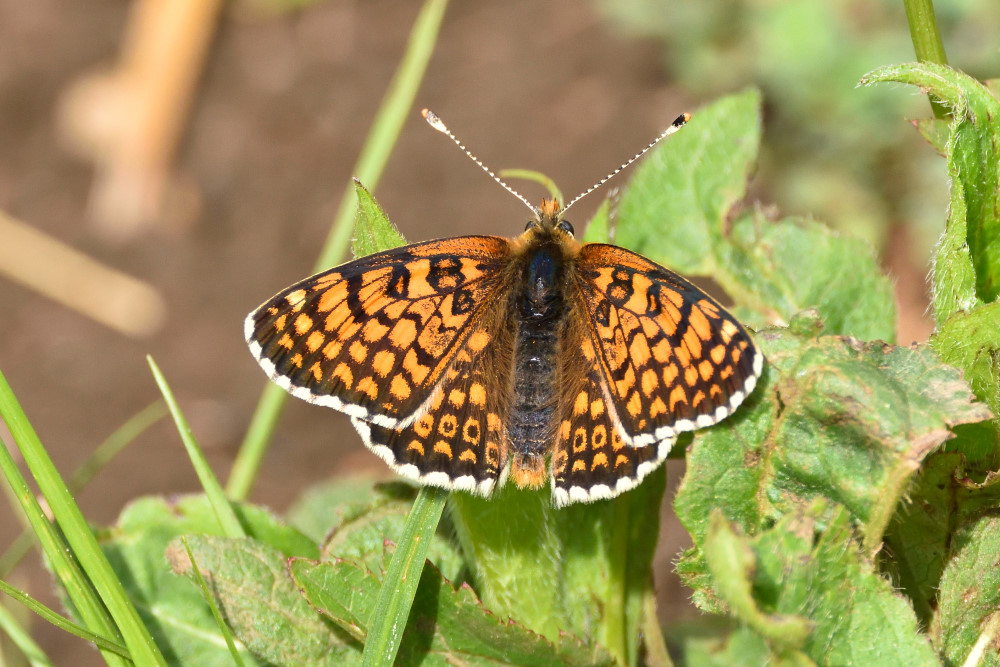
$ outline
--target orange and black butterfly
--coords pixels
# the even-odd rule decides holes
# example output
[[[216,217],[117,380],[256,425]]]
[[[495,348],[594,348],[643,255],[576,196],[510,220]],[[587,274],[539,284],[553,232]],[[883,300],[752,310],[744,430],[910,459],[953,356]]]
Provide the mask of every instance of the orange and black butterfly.
[[[715,424],[732,413],[754,388],[764,360],[747,331],[716,301],[682,277],[631,251],[613,245],[579,242],[556,201],[545,201],[517,238],[470,236],[427,241],[372,254],[306,279],[279,292],[247,317],[244,330],[252,353],[272,380],[298,398],[348,413],[367,447],[399,473],[424,484],[488,495],[508,476],[520,487],[539,487],[549,479],[556,506],[613,497],[633,487],[664,461],[679,433]],[[424,113],[434,126],[453,137],[433,114]],[[661,138],[688,120],[682,115]]]

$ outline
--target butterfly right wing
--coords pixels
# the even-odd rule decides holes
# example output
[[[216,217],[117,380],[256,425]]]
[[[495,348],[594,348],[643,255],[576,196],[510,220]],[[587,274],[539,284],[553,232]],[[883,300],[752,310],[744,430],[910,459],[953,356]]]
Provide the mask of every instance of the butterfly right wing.
[[[624,439],[635,447],[652,446],[679,433],[709,426],[732,414],[754,388],[762,371],[764,358],[746,329],[714,299],[680,276],[625,248],[602,244],[584,244],[577,259],[576,306],[589,334],[582,341],[582,349],[589,362],[601,370],[606,391]]]
[[[301,399],[336,409],[386,428],[397,428],[419,417],[458,351],[467,345],[486,347],[491,335],[476,325],[486,305],[495,301],[504,281],[503,271],[511,243],[502,237],[470,236],[430,241],[388,250],[355,260],[306,279],[281,291],[246,317],[245,335],[253,355],[274,382]]]

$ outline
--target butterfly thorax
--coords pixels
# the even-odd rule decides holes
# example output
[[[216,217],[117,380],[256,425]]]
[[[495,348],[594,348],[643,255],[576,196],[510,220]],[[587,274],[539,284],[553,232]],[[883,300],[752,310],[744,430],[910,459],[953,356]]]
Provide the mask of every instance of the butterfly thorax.
[[[559,392],[558,364],[560,341],[566,308],[564,289],[568,267],[567,255],[575,245],[570,234],[557,226],[559,222],[553,215],[531,224],[522,237],[522,255],[518,264],[518,288],[511,292],[511,311],[514,315],[516,330],[513,359],[513,390],[507,426],[511,452],[511,476],[518,486],[538,487],[547,480],[546,456],[550,451],[555,434]]]

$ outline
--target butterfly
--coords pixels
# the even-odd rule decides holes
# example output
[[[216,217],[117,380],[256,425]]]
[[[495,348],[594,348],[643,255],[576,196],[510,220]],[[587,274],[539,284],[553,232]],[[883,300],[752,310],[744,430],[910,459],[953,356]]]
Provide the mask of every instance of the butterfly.
[[[555,506],[610,498],[634,487],[663,462],[680,433],[715,424],[732,413],[755,388],[764,360],[747,330],[715,300],[682,277],[627,249],[602,243],[579,243],[557,200],[543,200],[519,237],[467,236],[426,241],[361,257],[287,287],[248,315],[244,332],[252,354],[271,380],[298,398],[347,413],[366,446],[398,473],[425,484],[487,496],[509,478],[520,488],[537,488],[549,481]],[[434,115],[424,110],[429,122],[461,145]],[[678,119],[657,141],[685,123],[686,115]]]

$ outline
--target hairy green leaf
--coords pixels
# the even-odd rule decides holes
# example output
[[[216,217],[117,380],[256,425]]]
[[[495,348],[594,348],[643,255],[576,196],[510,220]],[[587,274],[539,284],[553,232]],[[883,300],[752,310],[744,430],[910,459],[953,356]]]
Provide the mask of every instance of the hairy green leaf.
[[[952,435],[949,427],[990,418],[986,406],[976,402],[957,370],[941,363],[928,347],[901,348],[878,343],[865,344],[847,338],[799,336],[788,330],[768,330],[756,337],[769,362],[759,387],[734,417],[697,435],[688,459],[688,470],[674,503],[679,517],[694,538],[696,547],[702,545],[712,509],[718,507],[751,536],[772,520],[808,507],[818,496],[845,505],[862,528],[866,548],[874,552],[895,509],[922,460]],[[710,592],[704,592],[702,571],[696,550],[685,555],[679,568],[703,594],[695,600],[714,609]]]
[[[588,646],[570,635],[564,634],[555,643],[485,609],[469,586],[464,585],[455,590],[431,564],[423,569],[408,623],[397,656],[397,665],[493,665],[500,664],[523,665],[612,665],[612,659],[599,646]],[[365,639],[379,585],[379,579],[369,570],[350,560],[338,560],[319,563],[294,558],[289,565],[291,574],[312,606],[357,640]]]
[[[865,85],[888,80],[917,85],[951,108],[954,119],[947,147],[948,169],[951,180],[951,201],[946,231],[935,260],[934,279],[934,306],[939,324],[958,311],[968,311],[979,305],[995,301],[1000,292],[1000,103],[987,87],[967,75],[945,66],[932,63],[912,63],[903,65],[881,68],[866,75],[862,80]]]
[[[986,656],[985,660],[973,664],[994,665],[1000,663],[996,649],[997,631],[996,615],[1000,612],[1000,569],[996,566],[1000,551],[1000,520],[994,515],[998,494],[993,491],[993,507],[976,520],[957,532],[953,544],[954,556],[949,562],[941,578],[938,613],[932,630],[938,647],[949,664],[962,664],[976,648]]]
[[[354,257],[362,257],[373,253],[407,244],[405,239],[389,220],[384,211],[367,189],[356,178],[354,182],[357,199],[357,216],[355,226],[355,235],[352,245]]]
[[[821,500],[784,516],[772,527],[751,538],[738,536],[719,512],[714,513],[705,542],[705,550],[713,584],[730,613],[747,626],[729,637],[728,642],[743,647],[752,655],[770,652],[770,658],[756,663],[839,665],[939,665],[928,639],[919,633],[916,619],[906,599],[894,591],[862,553],[850,527],[851,519],[846,509]]]
[[[287,570],[287,556],[277,549],[253,539],[236,539],[199,535],[190,535],[185,538],[201,574],[209,584],[220,610],[237,638],[259,659],[268,663],[304,665],[342,665],[359,653],[359,645],[316,613],[302,596]],[[179,537],[167,547],[167,560],[175,573],[193,577],[191,562]]]
[[[104,533],[101,545],[115,571],[123,581],[141,616],[170,665],[230,664],[231,660],[226,645],[206,603],[197,587],[173,574],[164,558],[164,552],[171,540],[181,535],[219,533],[219,525],[211,506],[204,496],[196,495],[170,501],[154,497],[135,500],[125,508],[114,527]],[[249,505],[235,505],[233,509],[250,534],[275,546],[285,556],[316,557],[319,553],[314,543],[297,531],[284,525],[266,511]]]
[[[965,371],[965,376],[977,397],[987,403],[995,415],[1000,415],[1000,302],[978,307],[968,312],[957,312],[940,325],[938,333],[932,338],[932,344],[945,361]]]

